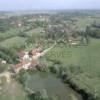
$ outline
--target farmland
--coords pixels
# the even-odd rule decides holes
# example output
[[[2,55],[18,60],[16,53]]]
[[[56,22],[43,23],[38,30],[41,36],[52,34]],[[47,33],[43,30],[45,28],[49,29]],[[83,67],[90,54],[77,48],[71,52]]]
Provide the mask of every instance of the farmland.
[[[13,16],[13,13],[9,19],[9,26],[5,26],[1,25],[3,27],[0,31],[0,59],[6,60],[7,64],[7,68],[3,69],[6,71],[13,71],[12,70],[13,65],[19,62],[17,54],[20,51],[29,51],[32,49],[39,48],[40,52],[40,53],[51,46],[55,43],[57,43],[56,44],[53,49],[50,50],[45,56],[41,57],[40,56],[39,62],[40,62],[36,69],[28,70],[29,71],[24,70],[20,71],[19,74],[12,76],[12,84],[4,84],[4,86],[0,86],[4,88],[2,92],[0,92],[0,100],[6,100],[7,97],[11,100],[16,100],[17,96],[19,96],[19,100],[32,100],[30,96],[34,97],[34,92],[39,93],[43,90],[44,91],[45,90],[47,94],[51,95],[51,98],[47,99],[54,100],[66,100],[65,97],[69,100],[99,100],[100,98],[100,43],[100,12],[90,11],[86,11],[80,12],[82,11],[72,12],[62,12],[58,11],[60,12],[45,14],[25,14],[27,15],[22,14],[19,16]],[[12,91],[4,95],[2,94],[7,91],[8,91],[9,88],[12,88]],[[59,96],[55,96],[55,93],[60,90],[65,93],[61,94],[61,92],[58,92]],[[26,88],[32,89],[32,93],[30,93],[30,91],[27,92]],[[82,98],[75,98],[76,93],[77,95]],[[72,97],[70,99],[70,95],[68,95],[72,93]],[[14,93],[15,96],[10,96]],[[52,94],[53,90],[54,91],[56,92]],[[1,67],[1,71],[2,69],[2,65],[0,65]],[[67,87],[64,87],[66,83]],[[9,66],[9,70],[8,70],[8,66]],[[39,77],[42,76],[43,74],[43,77]],[[60,97],[61,99],[57,98]],[[14,84],[15,88],[13,86]]]
[[[72,70],[72,77],[71,81],[72,81],[76,84],[82,89],[86,89],[88,91],[93,93],[94,95],[95,91],[98,91],[98,96],[99,94],[100,88],[98,87],[100,87],[99,83],[100,83],[99,79],[100,77],[100,72],[99,74],[100,66],[99,68],[100,63],[99,58],[100,60],[99,50],[100,52],[100,45],[99,47],[100,41],[96,39],[91,39],[91,44],[87,46],[83,47],[85,46],[69,47],[66,44],[66,46],[62,44],[62,45],[58,47],[58,46],[54,49],[47,55],[47,59],[56,60],[60,61],[64,64],[62,65],[68,68],[66,69]]]

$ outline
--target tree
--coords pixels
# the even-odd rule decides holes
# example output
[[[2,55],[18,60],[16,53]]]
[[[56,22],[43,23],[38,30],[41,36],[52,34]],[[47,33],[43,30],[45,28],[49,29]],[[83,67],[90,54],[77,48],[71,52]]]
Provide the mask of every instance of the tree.
[[[16,77],[16,78],[24,87],[25,83],[25,82],[27,78],[27,72],[26,71],[22,69]]]
[[[3,32],[4,32],[9,29],[9,21],[6,19],[0,19],[0,31]]]
[[[46,34],[46,38],[50,38],[54,40],[59,40],[57,39],[63,38],[64,40],[64,36],[66,39],[67,34],[63,26],[61,25],[50,25],[52,26],[48,26],[45,30]]]
[[[90,27],[88,26],[87,25],[86,30],[84,36],[86,40],[86,42],[88,45],[90,41],[89,34]]]

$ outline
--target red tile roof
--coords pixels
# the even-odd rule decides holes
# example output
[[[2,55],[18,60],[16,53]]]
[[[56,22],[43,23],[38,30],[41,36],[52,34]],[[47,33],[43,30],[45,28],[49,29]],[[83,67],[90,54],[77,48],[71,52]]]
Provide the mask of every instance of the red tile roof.
[[[16,69],[20,68],[26,64],[30,63],[32,65],[37,65],[38,63],[38,61],[34,61],[36,60],[32,61],[34,60],[30,61],[22,61],[22,62],[15,65],[15,69]]]

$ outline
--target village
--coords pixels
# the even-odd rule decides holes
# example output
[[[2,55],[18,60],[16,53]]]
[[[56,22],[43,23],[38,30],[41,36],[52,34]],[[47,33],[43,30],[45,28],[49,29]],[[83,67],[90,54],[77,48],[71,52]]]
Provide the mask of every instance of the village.
[[[43,52],[40,52],[41,50],[40,46],[39,48],[33,49],[29,51],[21,51],[17,53],[19,54],[17,54],[19,58],[19,63],[14,65],[11,66],[13,66],[11,70],[12,70],[12,72],[8,71],[7,73],[7,71],[0,74],[0,78],[3,77],[5,77],[7,82],[9,83],[11,79],[11,75],[14,75],[14,73],[17,74],[21,71],[20,70],[24,69],[25,70],[31,69],[32,67],[32,69],[37,68],[35,67],[39,65],[39,58],[45,55],[53,48],[54,48],[55,44],[56,46],[56,41],[52,46],[47,49],[42,51]],[[2,64],[6,64],[8,63],[4,60],[0,60],[2,61],[0,63]]]
[[[7,12],[9,13],[0,12],[0,100],[18,100],[16,99],[23,100],[100,100],[100,87],[100,74],[99,70],[100,60],[99,62],[100,56],[100,39],[100,11],[79,11],[49,11],[44,13],[40,12],[37,13],[32,11],[28,12]],[[44,95],[45,98],[43,99],[40,98]]]

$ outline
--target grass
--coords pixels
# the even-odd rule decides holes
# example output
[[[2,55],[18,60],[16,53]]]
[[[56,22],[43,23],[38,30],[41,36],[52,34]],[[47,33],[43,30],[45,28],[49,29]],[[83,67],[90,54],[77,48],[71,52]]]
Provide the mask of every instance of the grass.
[[[70,47],[66,45],[60,44],[62,45],[58,45],[53,49],[52,50],[52,51],[47,54],[46,57],[47,58],[54,60],[58,60],[62,62],[64,64],[62,65],[70,69],[71,69],[71,66],[73,66],[74,72],[72,74],[72,78],[71,78],[74,83],[82,89],[87,89],[85,90],[93,94],[95,93],[95,90],[99,96],[100,92],[100,52],[99,54],[100,50],[100,40],[98,39],[91,39],[91,43],[87,46],[80,46],[74,47]],[[81,72],[79,71],[81,70]],[[79,69],[80,67],[80,70]]]
[[[43,30],[43,28],[38,28],[31,30],[27,32],[27,35],[37,37],[41,35],[43,33],[41,33]]]
[[[95,20],[98,24],[100,21],[100,19],[92,17],[84,17],[82,18],[79,17],[75,18],[77,21],[75,24],[75,25],[78,29],[78,30],[82,29],[85,30],[86,26],[90,26]]]
[[[91,25],[92,22],[93,24],[94,19],[90,18],[86,18],[88,17],[84,18],[75,18],[79,21],[76,22],[76,27],[77,25],[78,29],[83,29],[84,30],[85,29],[87,25]]]
[[[100,45],[100,40],[92,39],[90,44],[87,46],[82,46],[70,47],[66,45],[60,44],[62,45],[58,45],[48,53],[46,57],[50,59],[56,60],[60,60],[65,66],[68,65],[72,64],[77,66],[78,65],[84,67],[84,68],[81,69],[86,69],[85,67],[87,67],[87,71],[89,70],[89,71],[91,70],[93,72],[97,71],[96,72],[99,70],[95,70],[98,69],[99,68],[100,60],[99,62],[100,57],[99,50],[100,52],[100,47],[99,43]],[[95,68],[94,70],[94,65],[95,67]]]
[[[25,44],[25,41],[26,39],[22,37],[15,36],[15,37],[10,38],[5,40],[0,43],[1,46],[8,47],[9,48],[15,46],[21,46]]]
[[[7,30],[7,31],[2,33],[1,31],[0,34],[0,39],[3,39],[1,40],[5,39],[16,36],[19,34],[19,30],[17,29],[9,29],[11,30]]]
[[[26,94],[23,89],[22,86],[15,81],[14,80],[10,83],[4,83],[3,86],[0,86],[2,89],[1,91],[0,89],[0,100],[28,100],[25,95],[26,95]]]

